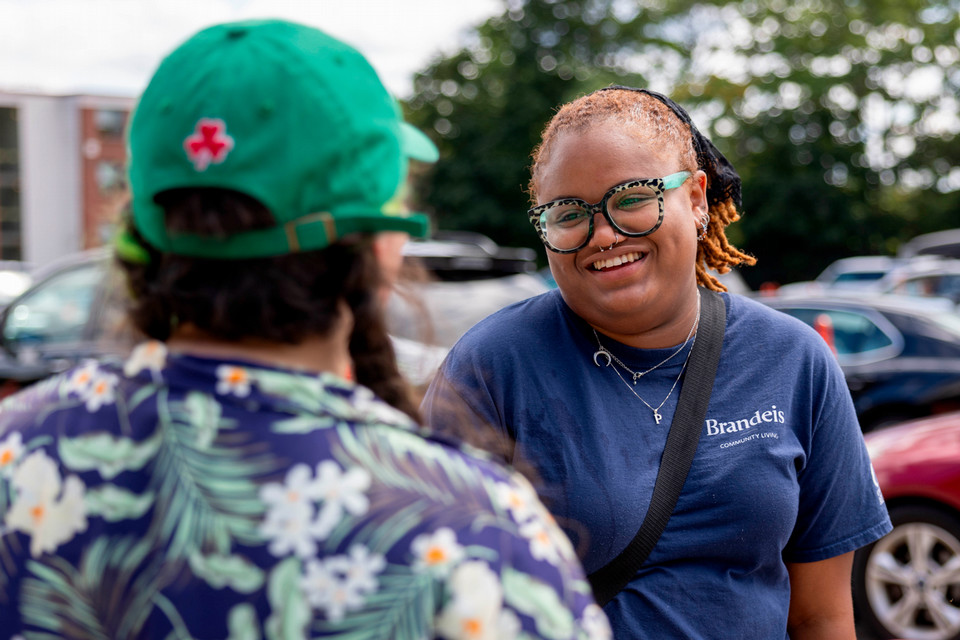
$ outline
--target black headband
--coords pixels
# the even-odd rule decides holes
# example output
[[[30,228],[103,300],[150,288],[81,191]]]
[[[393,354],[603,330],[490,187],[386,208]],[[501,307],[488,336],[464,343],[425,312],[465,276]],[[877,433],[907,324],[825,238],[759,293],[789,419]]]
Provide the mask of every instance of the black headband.
[[[644,93],[656,99],[665,105],[684,123],[690,127],[693,143],[697,156],[699,168],[705,171],[708,176],[707,198],[711,207],[731,199],[738,210],[741,205],[741,179],[732,165],[707,137],[698,130],[685,110],[672,100],[664,95],[651,90],[617,85],[613,85],[596,91],[623,90]]]

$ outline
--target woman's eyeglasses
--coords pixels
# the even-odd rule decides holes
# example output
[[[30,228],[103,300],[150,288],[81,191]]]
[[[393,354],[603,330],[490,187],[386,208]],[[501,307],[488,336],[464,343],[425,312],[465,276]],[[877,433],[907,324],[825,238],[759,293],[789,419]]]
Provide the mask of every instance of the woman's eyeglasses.
[[[594,215],[599,212],[618,233],[628,237],[639,237],[651,234],[662,224],[664,212],[663,196],[665,191],[679,187],[692,175],[690,171],[681,171],[662,178],[632,180],[612,187],[598,203],[591,204],[579,199],[571,198],[555,200],[528,210],[528,216],[547,248],[558,253],[573,253],[585,247],[594,233]]]

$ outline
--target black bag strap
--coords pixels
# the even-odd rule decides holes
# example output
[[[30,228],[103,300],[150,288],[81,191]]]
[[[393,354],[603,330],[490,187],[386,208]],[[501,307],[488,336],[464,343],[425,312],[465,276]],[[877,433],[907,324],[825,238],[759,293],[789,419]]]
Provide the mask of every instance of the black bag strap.
[[[701,289],[702,303],[702,318],[693,347],[676,409],[662,456],[649,508],[639,530],[628,546],[613,560],[588,576],[597,602],[602,607],[617,594],[636,574],[656,544],[677,502],[697,449],[711,395],[725,331],[725,305],[722,297],[714,291]]]

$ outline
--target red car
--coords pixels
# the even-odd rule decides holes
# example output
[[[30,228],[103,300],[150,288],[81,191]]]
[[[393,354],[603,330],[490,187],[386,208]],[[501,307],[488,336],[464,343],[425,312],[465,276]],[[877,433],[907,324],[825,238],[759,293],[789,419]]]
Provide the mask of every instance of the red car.
[[[854,566],[854,596],[859,620],[882,638],[902,638],[934,640],[960,639],[960,413],[949,413],[867,433],[865,437],[876,475],[894,525],[893,531],[877,542],[858,551]]]

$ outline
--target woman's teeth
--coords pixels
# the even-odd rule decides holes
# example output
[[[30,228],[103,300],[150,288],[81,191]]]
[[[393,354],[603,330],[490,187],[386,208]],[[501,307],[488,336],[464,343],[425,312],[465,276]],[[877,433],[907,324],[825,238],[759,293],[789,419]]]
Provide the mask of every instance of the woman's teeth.
[[[633,252],[622,255],[606,259],[602,259],[597,261],[592,264],[592,268],[596,270],[600,270],[614,267],[629,263],[640,259],[641,254],[637,252]]]

